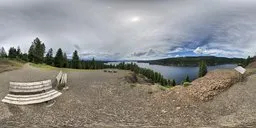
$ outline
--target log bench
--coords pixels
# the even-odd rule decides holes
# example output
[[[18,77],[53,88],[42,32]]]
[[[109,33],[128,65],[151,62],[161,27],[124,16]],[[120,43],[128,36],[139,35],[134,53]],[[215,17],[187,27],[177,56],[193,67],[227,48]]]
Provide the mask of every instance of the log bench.
[[[61,70],[57,76],[56,75],[56,79],[57,83],[56,81],[56,87],[61,90],[62,88],[66,86],[67,82],[67,73],[63,73]]]
[[[10,82],[9,90],[9,94],[7,94],[2,101],[2,102],[19,105],[25,105],[39,103],[45,102],[56,98],[62,94],[62,93],[52,89],[52,84],[51,80],[44,80],[46,81],[32,82]]]
[[[56,77],[57,84],[56,82],[57,86],[60,84],[63,73],[61,70]]]

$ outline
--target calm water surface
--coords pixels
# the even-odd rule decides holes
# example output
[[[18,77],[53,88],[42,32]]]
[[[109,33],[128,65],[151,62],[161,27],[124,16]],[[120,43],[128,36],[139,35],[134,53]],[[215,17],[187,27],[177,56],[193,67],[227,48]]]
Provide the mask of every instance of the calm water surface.
[[[153,70],[157,72],[160,72],[165,78],[170,79],[175,79],[177,83],[181,83],[185,78],[187,74],[190,78],[190,80],[192,80],[196,79],[198,75],[198,72],[199,68],[197,67],[187,67],[169,66],[155,65],[151,65],[148,63],[136,63],[139,67],[152,69]],[[209,66],[208,67],[208,71],[211,71],[217,69],[231,69],[236,67],[238,65],[232,64],[224,64],[226,65]],[[107,64],[117,64],[120,62],[110,62]],[[130,62],[125,62],[128,63]]]

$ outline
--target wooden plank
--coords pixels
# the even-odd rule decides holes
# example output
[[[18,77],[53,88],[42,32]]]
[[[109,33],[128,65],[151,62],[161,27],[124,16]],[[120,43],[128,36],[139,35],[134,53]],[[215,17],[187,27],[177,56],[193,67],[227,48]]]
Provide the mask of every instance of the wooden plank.
[[[61,70],[57,76],[56,75],[57,85],[59,85],[61,81],[61,79],[63,74]]]
[[[39,92],[45,90],[51,89],[53,87],[50,86],[46,86],[48,87],[45,87],[37,89],[16,89],[10,88],[9,91],[12,92],[18,92],[16,93],[21,92],[23,93],[24,91],[24,93],[35,92]]]
[[[10,87],[8,88],[17,89],[36,89],[45,87],[50,86],[52,87],[52,84],[51,83],[47,83],[47,84],[38,85],[28,86],[19,86],[15,85],[14,87],[14,85],[10,85]]]
[[[17,86],[26,86],[39,85],[51,83],[51,80],[44,80],[46,81],[32,82],[10,82],[10,85]]]
[[[51,95],[47,97],[42,97],[41,95],[41,99],[39,96],[38,99],[29,100],[25,100],[25,101],[23,100],[24,101],[15,100],[7,99],[5,98],[1,101],[3,102],[13,104],[20,105],[24,105],[33,104],[45,102],[56,98],[62,94],[62,93],[55,91],[58,92],[53,95]]]
[[[48,91],[44,93],[37,94],[29,95],[19,95],[11,94],[7,94],[8,97],[23,98],[32,97],[37,97],[48,94],[55,92],[57,91],[55,90],[52,90]]]
[[[61,80],[61,84],[66,84],[67,82],[67,75],[68,74],[64,73]]]
[[[65,80],[65,83],[67,83],[67,73],[65,73],[65,78],[64,76]]]
[[[6,96],[5,99],[13,100],[20,101],[25,101],[34,100],[46,98],[56,94],[57,93],[59,92],[55,91],[54,92],[46,94],[44,93],[45,94],[40,96],[34,97],[12,97]]]
[[[27,83],[11,82],[10,83],[9,91],[12,92],[14,92],[19,93],[17,92],[25,93],[38,92],[50,89],[52,88],[51,80],[45,80],[47,81],[35,82]]]

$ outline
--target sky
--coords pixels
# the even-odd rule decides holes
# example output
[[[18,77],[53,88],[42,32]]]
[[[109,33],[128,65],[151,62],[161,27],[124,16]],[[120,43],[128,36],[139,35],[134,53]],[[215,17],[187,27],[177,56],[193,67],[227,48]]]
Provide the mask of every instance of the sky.
[[[27,52],[33,40],[37,37],[46,45],[46,52],[49,48],[53,48],[55,53],[59,47],[71,57],[73,50],[78,50],[81,59],[89,59],[93,57],[99,60],[143,60],[173,57],[192,56],[203,56],[242,57],[253,56],[256,52],[256,0],[0,0],[0,47],[4,47],[7,51],[11,46],[18,47],[19,45],[23,52]]]

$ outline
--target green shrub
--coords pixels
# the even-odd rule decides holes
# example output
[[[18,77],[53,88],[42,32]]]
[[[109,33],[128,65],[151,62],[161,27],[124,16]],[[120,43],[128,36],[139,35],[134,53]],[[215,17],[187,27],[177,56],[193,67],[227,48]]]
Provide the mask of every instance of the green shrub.
[[[192,84],[189,82],[184,82],[183,85],[185,87],[189,86],[190,85]]]
[[[160,90],[164,91],[168,89],[167,88],[163,86],[159,86]]]

